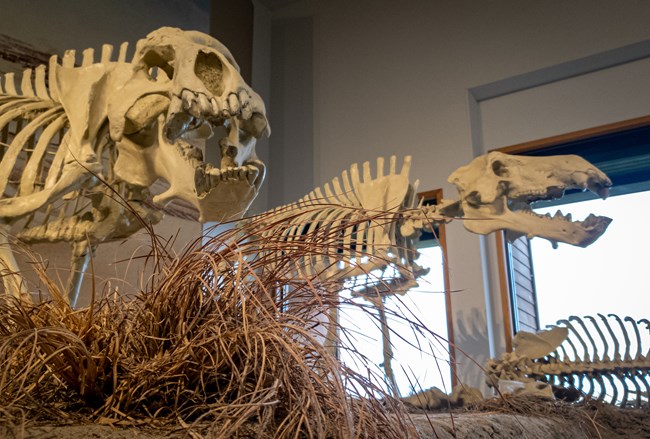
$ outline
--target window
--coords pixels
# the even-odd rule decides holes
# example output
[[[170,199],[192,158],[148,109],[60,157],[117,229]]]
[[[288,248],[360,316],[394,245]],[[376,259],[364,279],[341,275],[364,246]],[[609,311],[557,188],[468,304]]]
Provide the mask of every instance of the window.
[[[503,152],[528,155],[578,154],[593,163],[609,175],[613,183],[609,200],[599,201],[592,193],[570,192],[560,201],[536,205],[538,213],[555,212],[559,207],[565,213],[574,211],[574,219],[584,218],[589,212],[612,217],[614,221],[603,237],[589,248],[582,249],[560,244],[559,250],[553,250],[546,241],[534,238],[531,243],[524,237],[506,245],[500,263],[502,274],[502,299],[510,317],[504,326],[512,325],[506,334],[507,346],[513,332],[521,330],[533,331],[555,323],[558,318],[566,318],[572,315],[592,315],[596,313],[620,313],[640,318],[649,308],[646,269],[640,268],[639,263],[650,244],[650,240],[644,244],[643,219],[650,217],[650,116],[502,149]],[[646,276],[645,286],[633,286],[633,278]],[[499,246],[504,246],[502,234],[497,240]],[[628,310],[616,305],[631,304]]]
[[[350,339],[343,342],[352,347],[368,360],[366,365],[360,360],[358,356],[344,349],[339,352],[342,361],[348,366],[364,374],[367,366],[373,374],[385,383],[384,389],[400,397],[435,386],[450,393],[453,373],[453,351],[448,342],[453,338],[448,317],[450,303],[448,281],[445,264],[444,226],[432,233],[425,233],[417,246],[420,254],[417,264],[430,269],[429,273],[418,280],[419,286],[411,289],[406,294],[383,296],[380,303],[371,303],[362,297],[355,297],[354,282],[350,282],[341,294],[343,299],[353,301],[355,305],[342,305],[339,314],[340,323],[347,329]],[[441,191],[433,191],[419,195],[425,199],[425,204],[435,204],[441,197]],[[431,332],[419,331],[408,324],[407,320],[419,321]],[[391,360],[390,352],[385,350],[386,334],[390,340]],[[382,312],[385,317],[386,328],[380,323]],[[385,275],[391,276],[390,270]]]

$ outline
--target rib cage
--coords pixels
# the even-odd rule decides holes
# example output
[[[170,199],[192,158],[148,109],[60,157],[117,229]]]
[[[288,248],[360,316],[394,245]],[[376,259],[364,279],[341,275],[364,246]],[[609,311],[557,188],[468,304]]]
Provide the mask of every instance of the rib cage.
[[[416,188],[407,181],[411,157],[405,157],[401,172],[395,172],[397,158],[393,155],[389,161],[389,173],[384,175],[384,159],[378,157],[373,177],[369,162],[364,163],[361,180],[358,164],[354,164],[347,170],[321,188],[315,189],[297,202],[276,209],[265,216],[264,226],[253,232],[264,246],[261,250],[262,255],[268,262],[266,267],[270,270],[278,269],[278,263],[286,263],[286,259],[272,253],[276,242],[296,244],[291,247],[297,254],[304,253],[291,269],[309,278],[314,276],[333,281],[340,281],[366,274],[375,269],[385,270],[392,267],[399,272],[399,277],[412,280],[426,272],[414,262],[417,256],[414,239],[408,239],[401,236],[397,219],[405,210],[417,207]],[[391,188],[402,197],[398,200],[386,200],[382,206],[368,205],[366,193],[371,185],[380,186],[383,182],[404,185],[397,190]],[[387,192],[379,197],[386,198]],[[361,282],[373,282],[369,279]]]
[[[13,73],[8,73],[0,77],[0,176],[9,176],[0,180],[0,203],[12,198],[19,199],[54,185],[61,176],[68,138],[66,134],[69,127],[68,118],[60,102],[55,74],[59,58],[55,55],[50,58],[48,69],[43,65],[24,71],[19,82]],[[5,223],[13,224],[20,221],[23,225],[21,237],[28,242],[38,242],[47,230],[47,223],[68,221],[74,217],[79,217],[91,209],[91,200],[85,196],[95,191],[83,190],[67,194],[63,199],[50,204],[36,212],[30,212],[23,218],[4,218]],[[115,152],[107,133],[101,132],[94,144],[97,155],[103,159],[105,174],[101,177],[113,184],[112,166],[115,159]],[[94,49],[83,50],[81,64],[76,64],[76,50],[67,50],[61,60],[61,66],[69,68],[94,64]],[[126,60],[128,44],[122,43],[117,58],[113,59],[113,47],[107,44],[102,47],[100,62],[105,63],[113,61],[122,62]]]
[[[589,316],[582,318],[574,316],[558,321],[557,326],[567,328],[569,335],[559,347],[545,357],[534,359],[517,358],[513,361],[499,361],[488,363],[488,371],[500,378],[510,374],[510,379],[531,378],[565,388],[578,390],[584,399],[592,398],[605,402],[621,406],[648,406],[650,391],[650,322],[647,318],[636,320],[630,317],[622,318],[613,314],[597,314],[597,317]],[[645,330],[638,325],[646,325]],[[516,350],[512,355],[516,356]]]

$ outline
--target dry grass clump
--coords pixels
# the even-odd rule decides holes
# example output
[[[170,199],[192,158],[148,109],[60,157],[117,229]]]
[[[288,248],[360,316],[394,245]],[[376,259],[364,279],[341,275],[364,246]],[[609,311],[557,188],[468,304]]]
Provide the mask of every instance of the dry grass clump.
[[[406,437],[412,429],[405,414],[368,375],[363,376],[343,367],[318,335],[325,316],[337,305],[339,284],[296,276],[296,266],[304,263],[305,252],[340,252],[332,235],[312,240],[308,249],[279,240],[258,241],[259,229],[269,224],[269,217],[253,221],[248,229],[227,231],[173,259],[155,246],[157,273],[148,286],[129,300],[111,293],[86,309],[72,310],[63,298],[60,288],[40,272],[53,300],[35,305],[3,297],[0,307],[0,410],[7,414],[19,413],[34,421],[131,422],[156,419],[194,428],[207,428],[214,437],[229,437],[238,433],[246,423],[255,423],[256,436],[265,432],[271,437]],[[261,245],[267,252],[260,255]]]

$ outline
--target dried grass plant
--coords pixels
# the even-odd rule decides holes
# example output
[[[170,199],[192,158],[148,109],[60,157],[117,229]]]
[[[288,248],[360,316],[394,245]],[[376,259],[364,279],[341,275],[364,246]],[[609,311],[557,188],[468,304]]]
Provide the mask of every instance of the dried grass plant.
[[[379,379],[370,373],[360,374],[339,363],[331,347],[324,346],[317,333],[324,317],[339,305],[339,283],[313,276],[300,276],[300,269],[315,254],[340,255],[340,231],[336,227],[317,229],[297,241],[258,237],[265,228],[279,226],[272,213],[249,220],[247,227],[232,229],[196,243],[178,257],[172,257],[152,233],[152,250],[149,262],[157,268],[148,285],[128,300],[109,291],[87,308],[71,310],[59,286],[48,277],[42,265],[34,264],[52,300],[36,304],[4,297],[0,303],[0,410],[6,414],[18,414],[33,421],[132,423],[159,421],[182,425],[194,432],[209,431],[212,438],[240,435],[246,425],[255,424],[256,437],[286,438],[291,437],[368,437],[397,438],[416,434],[401,404],[386,395]],[[358,220],[375,224],[393,220],[393,214],[379,212]]]

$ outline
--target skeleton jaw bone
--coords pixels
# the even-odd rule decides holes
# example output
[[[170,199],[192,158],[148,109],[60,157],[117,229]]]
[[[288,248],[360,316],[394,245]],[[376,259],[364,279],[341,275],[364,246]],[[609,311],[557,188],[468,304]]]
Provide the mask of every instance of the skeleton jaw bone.
[[[605,231],[612,220],[606,217],[591,214],[583,221],[570,221],[570,215],[564,216],[559,212],[553,217],[538,215],[528,208],[518,211],[513,211],[506,208],[500,213],[493,215],[484,208],[475,209],[464,204],[464,225],[466,229],[474,233],[485,235],[502,229],[510,232],[512,236],[516,237],[525,235],[529,238],[540,237],[548,240],[554,245],[560,242],[582,247],[587,247],[598,239]],[[497,202],[501,205],[505,205],[508,199],[504,196]]]
[[[151,186],[159,177],[169,182],[169,189],[153,198],[154,203],[163,205],[175,198],[180,198],[189,202],[199,210],[200,221],[225,221],[241,217],[257,194],[264,176],[264,166],[260,161],[248,160],[240,166],[224,168],[219,168],[202,161],[202,154],[199,149],[182,139],[170,143],[164,133],[164,113],[150,129],[155,131],[156,137],[152,144],[144,147],[126,135],[118,144],[119,155],[115,167],[115,173],[121,179],[135,185],[146,187]]]
[[[210,163],[204,163],[199,155],[189,158],[194,174],[193,178],[180,182],[176,171],[166,173],[171,186],[168,191],[154,198],[154,202],[161,203],[177,196],[191,202],[199,210],[201,222],[210,221],[226,221],[241,218],[257,195],[265,176],[265,164],[258,159],[255,150],[256,141],[261,135],[269,133],[268,123],[263,115],[259,113],[249,114],[246,109],[250,110],[250,106],[243,104],[231,94],[231,105],[227,115],[215,106],[207,107],[205,95],[192,93],[184,90],[181,102],[183,110],[172,109],[172,105],[178,106],[178,97],[173,97],[167,117],[164,122],[164,129],[159,134],[159,144],[167,144],[171,141],[181,144],[184,150],[188,150],[183,139],[203,140],[212,136],[214,127],[224,126],[228,133],[218,141],[221,152],[220,166],[216,167]],[[184,187],[193,180],[195,186],[190,190]],[[209,105],[216,104],[214,98]],[[250,96],[249,92],[241,95]]]
[[[515,235],[538,236],[554,243],[561,242],[583,247],[590,245],[605,231],[612,219],[591,215],[583,221],[572,221],[570,215],[565,216],[558,212],[555,216],[534,214],[529,206],[532,202],[560,198],[567,189],[589,190],[606,199],[611,182],[607,176],[585,160],[577,156],[530,157],[513,156],[497,152],[493,152],[477,158],[468,165],[460,168],[449,177],[449,181],[457,186],[459,191],[465,228],[473,233],[486,234],[503,229]]]

